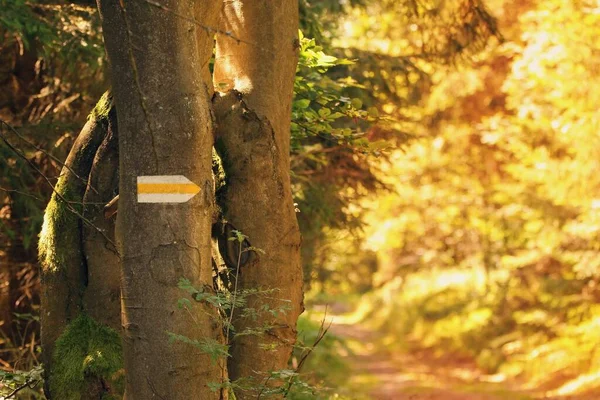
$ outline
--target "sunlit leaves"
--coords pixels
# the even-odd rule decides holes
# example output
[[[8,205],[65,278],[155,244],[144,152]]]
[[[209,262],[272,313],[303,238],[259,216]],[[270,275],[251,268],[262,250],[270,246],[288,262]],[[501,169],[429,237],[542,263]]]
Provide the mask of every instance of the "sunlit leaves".
[[[466,344],[478,350],[476,360],[494,371],[506,362],[522,371],[528,371],[529,366],[516,362],[519,356],[545,353],[542,358],[549,360],[559,352],[572,351],[573,355],[556,362],[565,367],[590,357],[570,347],[579,339],[584,346],[597,346],[598,341],[566,327],[585,326],[599,314],[582,314],[581,310],[597,302],[600,297],[598,286],[600,240],[598,235],[600,186],[600,168],[597,106],[600,102],[600,15],[596,5],[585,1],[546,0],[527,4],[506,0],[495,4],[505,12],[499,22],[509,34],[504,44],[495,43],[480,54],[473,66],[438,68],[433,74],[429,92],[424,94],[422,112],[428,128],[428,137],[408,145],[403,153],[395,154],[381,169],[398,194],[373,199],[369,247],[383,254],[387,276],[411,276],[435,268],[442,270],[460,269],[484,274],[487,284],[480,294],[485,300],[473,300],[469,307],[461,308],[459,299],[453,299],[458,311],[448,312],[437,322],[425,322],[412,333],[440,347],[450,341],[460,348]],[[484,301],[498,308],[498,331],[478,328],[466,333],[461,329],[474,318],[471,310]],[[488,352],[479,349],[482,342],[489,347]],[[472,288],[463,285],[460,290],[471,292]]]
[[[337,58],[324,52],[321,46],[317,45],[314,39],[305,38],[300,32],[300,48],[298,70],[295,85],[295,96],[293,104],[292,127],[292,151],[298,151],[307,138],[316,137],[339,144],[345,144],[362,148],[368,151],[368,142],[357,140],[365,134],[358,126],[358,121],[376,122],[380,116],[376,112],[362,109],[362,101],[357,98],[352,99],[344,95],[344,89],[354,85],[352,81],[346,78],[337,81],[330,78],[326,73],[330,68],[342,65],[353,64],[350,60]]]

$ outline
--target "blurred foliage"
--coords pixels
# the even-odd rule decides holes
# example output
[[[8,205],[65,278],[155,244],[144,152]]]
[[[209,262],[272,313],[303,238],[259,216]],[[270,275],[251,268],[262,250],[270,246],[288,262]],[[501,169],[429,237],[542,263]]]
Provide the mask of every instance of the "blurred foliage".
[[[0,19],[0,85],[4,89],[0,99],[0,117],[11,122],[38,124],[43,120],[47,121],[66,120],[75,116],[81,117],[81,108],[87,106],[95,101],[106,84],[103,78],[104,55],[99,18],[94,7],[74,5],[69,2],[41,0],[32,1],[12,0],[1,0],[0,5],[2,12]]]
[[[312,42],[303,42],[300,62],[301,80],[297,81],[295,111],[303,104],[312,108],[303,112],[303,119],[294,118],[293,139],[305,136],[310,140],[302,140],[303,150],[299,156],[292,155],[293,181],[302,183],[301,189],[296,191],[300,211],[299,218],[304,236],[302,253],[305,263],[305,280],[321,290],[335,290],[350,286],[370,287],[369,279],[357,281],[357,275],[369,275],[369,257],[361,249],[364,209],[360,199],[376,190],[383,194],[394,188],[384,179],[387,173],[381,169],[394,154],[393,149],[403,148],[428,132],[425,125],[428,116],[423,109],[423,99],[431,89],[434,70],[453,71],[459,63],[466,64],[493,38],[501,39],[495,22],[480,1],[451,2],[375,1],[345,2],[344,14],[338,16],[334,30],[329,30],[331,42],[325,40],[332,52],[342,58],[330,57],[324,61],[314,54],[322,50]],[[307,98],[303,92],[305,84],[312,85],[311,91],[318,99]],[[326,75],[317,73],[327,67]],[[352,273],[345,267],[352,264]],[[339,112],[328,112],[335,107]]]
[[[5,122],[18,125],[18,132],[5,123],[0,128],[2,136],[19,149],[23,157],[18,156],[4,141],[0,145],[0,152],[7,168],[0,171],[0,187],[4,189],[8,208],[5,212],[13,214],[12,221],[21,219],[21,226],[16,231],[4,222],[6,218],[0,220],[4,229],[0,229],[0,234],[5,234],[13,241],[20,238],[25,249],[29,249],[31,243],[35,241],[41,225],[41,215],[49,190],[27,160],[49,176],[56,176],[60,168],[56,161],[64,159],[85,115],[85,107],[95,100],[102,83],[103,49],[99,21],[94,8],[79,6],[64,2],[8,0],[0,0],[0,33],[0,119]],[[45,154],[50,152],[56,159]]]
[[[103,77],[104,55],[98,17],[94,7],[76,5],[63,1],[36,0],[32,1],[12,0],[0,0],[0,143],[0,331],[1,369],[28,370],[38,363],[39,320],[19,317],[39,313],[39,282],[36,253],[37,238],[41,225],[43,211],[51,192],[50,184],[55,184],[61,165],[86,116],[88,110],[102,92],[106,84]]]
[[[329,228],[359,229],[361,222],[355,213],[350,212],[347,206],[368,191],[383,187],[373,173],[370,161],[380,156],[381,150],[392,146],[387,140],[369,140],[365,127],[379,123],[380,119],[375,109],[365,109],[360,98],[351,98],[344,94],[350,88],[355,86],[350,79],[333,79],[327,75],[328,70],[337,66],[352,64],[351,61],[326,54],[321,46],[317,45],[315,40],[304,37],[301,32],[299,62],[295,85],[295,95],[292,107],[291,155],[292,182],[295,200],[300,211],[299,218],[305,240],[303,249],[305,277],[309,280],[313,270],[312,264]]]
[[[445,71],[469,63],[491,42],[503,40],[493,18],[488,12],[483,2],[470,0],[446,1],[383,0],[367,2],[360,7],[353,7],[341,21],[339,34],[333,44],[344,57],[361,61],[347,68],[353,79],[364,86],[365,105],[377,107],[382,115],[393,116],[397,122],[395,129],[406,134],[424,134],[423,123],[422,98],[429,93],[434,72],[445,66]]]
[[[496,28],[503,34],[502,40],[474,43],[477,52],[470,54],[471,64],[464,63],[464,55],[443,66],[435,57],[412,58],[420,71],[431,71],[424,80],[415,75],[413,80],[425,82],[418,96],[406,95],[402,109],[394,110],[396,91],[383,89],[384,110],[401,114],[400,120],[420,122],[419,136],[382,162],[376,176],[393,190],[380,193],[362,204],[369,210],[363,248],[377,252],[379,267],[372,284],[379,288],[373,296],[373,318],[395,335],[407,335],[409,345],[473,358],[485,371],[524,377],[538,383],[557,377],[575,378],[582,373],[590,374],[585,384],[596,382],[600,364],[597,352],[600,338],[597,333],[600,261],[600,179],[597,173],[600,167],[597,105],[600,100],[600,13],[596,2],[552,0],[519,2],[508,0],[491,0],[485,3],[498,19],[498,27],[484,18],[479,20],[497,39]],[[414,51],[422,25],[391,24],[405,14],[379,3],[381,13],[356,12],[344,27],[351,37],[343,42],[362,51],[375,46],[388,58]],[[421,47],[427,55],[444,54],[453,41],[468,40],[468,32],[457,33],[440,48]],[[566,395],[566,385],[556,390]],[[374,25],[371,15],[381,23]],[[337,266],[343,272],[349,266]]]
[[[303,32],[309,37],[315,38],[320,43],[329,44],[335,32],[338,22],[339,16],[344,14],[350,6],[356,6],[363,5],[370,0],[350,0],[346,1],[332,0],[299,0],[300,25]]]

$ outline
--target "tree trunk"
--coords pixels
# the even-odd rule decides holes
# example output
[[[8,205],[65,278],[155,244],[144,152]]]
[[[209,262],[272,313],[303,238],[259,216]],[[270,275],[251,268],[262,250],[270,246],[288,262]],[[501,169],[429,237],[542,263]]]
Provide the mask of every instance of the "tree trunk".
[[[235,393],[239,399],[255,398],[265,380],[271,385],[282,383],[268,374],[286,367],[296,337],[295,324],[302,309],[302,270],[300,262],[300,238],[290,186],[289,167],[289,140],[292,94],[297,55],[297,1],[272,2],[232,1],[220,9],[218,0],[198,2],[192,0],[163,2],[99,0],[106,45],[111,67],[116,110],[111,102],[101,101],[71,152],[52,201],[47,210],[41,245],[43,268],[43,339],[52,398],[69,398],[75,392],[82,398],[97,398],[104,393],[119,396],[123,352],[126,399],[226,399],[228,394],[211,391],[208,384],[225,382],[228,368],[233,379],[250,378],[253,389]],[[176,287],[180,278],[188,278],[195,287],[212,288],[211,242],[210,237],[214,206],[214,184],[211,170],[213,130],[219,135],[217,146],[224,163],[227,180],[220,204],[227,220],[247,235],[253,246],[264,251],[242,259],[237,282],[238,295],[257,289],[234,314],[235,333],[264,328],[263,335],[234,335],[229,362],[212,362],[206,346],[201,350],[184,343],[168,344],[169,331],[207,345],[224,343],[222,327],[215,309],[203,303],[184,311],[176,306],[183,293]],[[138,177],[183,175],[200,187],[200,192],[185,203],[138,202]],[[226,22],[217,34],[218,50],[213,81],[208,68],[219,11]],[[102,206],[118,193],[120,197],[116,235],[113,219],[105,219]],[[90,369],[72,371],[92,352],[107,354],[104,361]],[[91,373],[103,365],[110,365],[97,376]],[[213,83],[223,91],[213,97]],[[76,372],[77,384],[70,384],[69,377]],[[123,337],[123,348],[118,344],[117,330]],[[256,318],[242,317],[254,309]],[[213,126],[213,106],[218,126]]]
[[[275,290],[272,294],[250,296],[246,307],[258,311],[256,319],[242,317],[242,312],[235,313],[234,326],[238,333],[250,328],[267,327],[264,335],[242,335],[234,338],[228,367],[231,379],[253,378],[255,384],[274,381],[268,378],[270,372],[286,368],[296,336],[296,321],[302,310],[302,270],[300,260],[300,237],[290,185],[289,158],[291,107],[298,46],[298,0],[259,1],[250,0],[224,1],[222,30],[244,41],[235,41],[224,35],[217,35],[217,48],[214,78],[215,87],[224,92],[217,94],[213,101],[218,124],[216,148],[222,158],[227,178],[227,188],[220,202],[226,219],[249,238],[251,245],[265,251],[256,254],[249,263],[240,267],[237,292],[252,289]],[[256,393],[249,391],[236,394],[239,399],[256,398]],[[275,311],[285,308],[284,312],[266,312],[263,306]]]
[[[107,93],[92,113],[70,152],[45,213],[39,244],[42,288],[41,297],[41,337],[46,379],[45,391],[48,398],[57,399],[77,397],[83,399],[99,398],[101,393],[115,394],[119,391],[112,387],[113,374],[122,368],[120,342],[117,333],[104,329],[105,324],[118,329],[112,314],[119,311],[111,307],[108,293],[118,298],[118,282],[105,278],[118,272],[118,264],[108,258],[86,258],[84,252],[85,238],[93,230],[98,236],[94,244],[100,249],[115,251],[109,238],[113,235],[114,223],[108,222],[101,225],[96,215],[82,204],[86,198],[101,202],[110,196],[115,190],[115,182],[102,181],[94,179],[96,166],[104,164],[115,155],[106,144],[111,141],[111,124],[109,114],[112,106]],[[94,228],[84,224],[82,218],[83,213],[98,226]],[[96,271],[102,269],[102,277],[93,276],[94,282],[90,283],[89,271]],[[96,286],[106,287],[105,291],[93,291]],[[93,323],[86,314],[88,310],[92,311]],[[103,229],[103,235],[96,231],[100,225]],[[90,355],[98,362],[86,361]],[[98,369],[98,363],[105,365]],[[88,288],[92,290],[91,297]]]
[[[216,27],[219,8],[219,1],[170,0],[156,6],[153,2],[100,0],[105,42],[110,63],[119,127],[120,181],[117,237],[122,263],[122,317],[127,399],[216,399],[222,395],[209,389],[208,383],[220,383],[223,377],[224,363],[212,362],[208,354],[183,343],[169,344],[167,332],[171,332],[201,341],[222,339],[222,329],[215,309],[199,304],[186,312],[178,309],[177,302],[183,295],[177,285],[179,278],[186,277],[197,287],[212,287],[211,244],[210,237],[214,199],[211,166],[212,162],[213,124],[210,109],[212,90],[208,69],[214,31],[205,27]],[[137,178],[141,176],[166,176],[183,175],[200,187],[200,192],[185,204],[139,203],[137,199]]]
[[[86,186],[86,182],[95,152],[102,139],[102,127],[94,120],[90,120],[78,137],[65,163],[51,200],[46,210],[39,245],[40,252],[42,291],[41,303],[42,343],[44,350],[44,362],[48,369],[51,364],[51,359],[54,344],[70,320],[78,314],[81,306],[79,295],[83,291],[84,279],[83,258],[80,247],[81,239],[80,221],[73,211],[81,212],[81,205]]]

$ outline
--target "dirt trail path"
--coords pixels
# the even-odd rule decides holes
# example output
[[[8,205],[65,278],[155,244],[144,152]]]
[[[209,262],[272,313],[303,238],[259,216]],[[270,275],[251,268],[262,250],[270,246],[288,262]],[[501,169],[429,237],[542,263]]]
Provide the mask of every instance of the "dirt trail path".
[[[410,354],[387,349],[381,343],[382,335],[360,324],[343,324],[344,318],[334,317],[331,332],[346,339],[352,351],[346,357],[352,371],[347,395],[361,399],[392,400],[536,400],[540,399],[551,400],[600,400],[599,394],[581,396],[549,397],[531,392],[520,391],[515,384],[503,381],[501,376],[491,376],[483,374],[471,362],[452,359],[441,360],[425,353],[419,354]]]

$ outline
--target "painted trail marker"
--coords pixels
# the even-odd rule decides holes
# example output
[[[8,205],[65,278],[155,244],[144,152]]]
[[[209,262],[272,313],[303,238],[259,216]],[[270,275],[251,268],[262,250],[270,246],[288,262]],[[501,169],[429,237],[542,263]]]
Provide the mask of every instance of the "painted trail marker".
[[[188,201],[200,192],[201,188],[197,185],[182,175],[169,175],[165,176],[137,176],[137,183],[138,203],[183,203]]]

